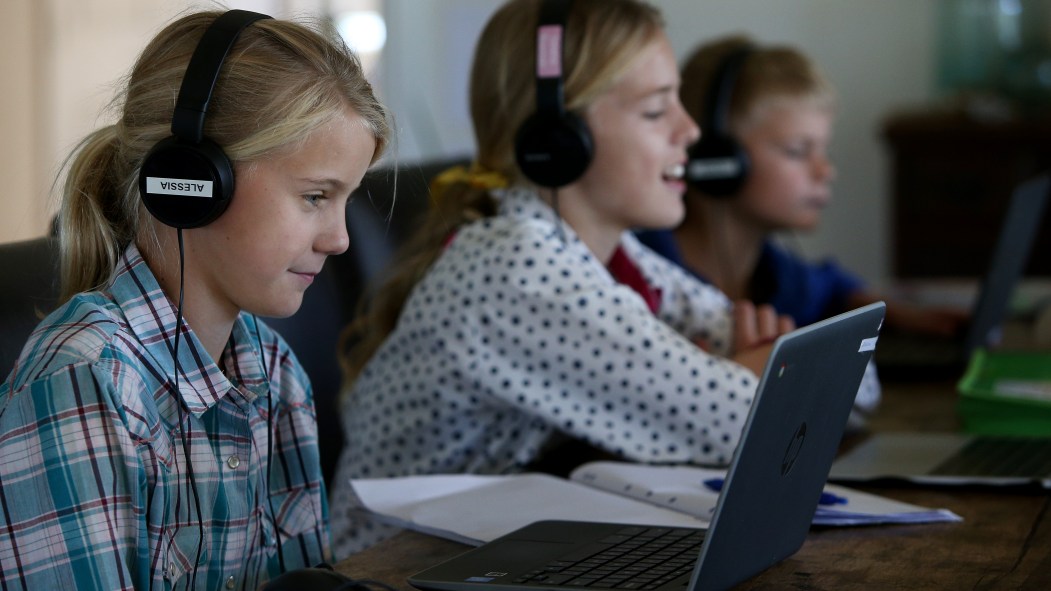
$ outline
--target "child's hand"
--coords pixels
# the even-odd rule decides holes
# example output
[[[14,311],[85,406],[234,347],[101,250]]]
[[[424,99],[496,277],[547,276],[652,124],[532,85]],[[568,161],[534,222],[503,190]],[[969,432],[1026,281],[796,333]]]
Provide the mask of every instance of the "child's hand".
[[[953,308],[919,306],[902,302],[893,301],[888,303],[886,315],[886,324],[888,328],[901,332],[919,333],[949,338],[961,335],[970,317],[969,312]]]
[[[773,307],[767,304],[756,306],[749,300],[738,300],[734,306],[734,336],[735,352],[732,357],[734,361],[749,368],[758,375],[762,372],[772,348],[773,342],[781,335],[795,329],[795,324],[791,316],[779,315]]]
[[[958,337],[963,334],[970,319],[970,312],[960,308],[932,305],[922,305],[898,298],[884,297],[877,293],[861,291],[850,295],[847,300],[847,308],[857,308],[881,300],[885,301],[887,306],[884,327],[895,332],[917,333],[948,338]]]

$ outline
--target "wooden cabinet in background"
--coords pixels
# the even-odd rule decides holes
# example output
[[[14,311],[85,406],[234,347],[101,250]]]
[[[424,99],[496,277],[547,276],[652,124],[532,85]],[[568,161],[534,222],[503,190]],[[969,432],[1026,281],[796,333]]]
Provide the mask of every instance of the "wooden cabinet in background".
[[[892,156],[893,171],[891,229],[893,272],[897,278],[974,277],[984,275],[1013,188],[1020,182],[1051,169],[1051,120],[981,123],[957,115],[916,113],[895,116],[887,120],[883,132]],[[1029,260],[1027,275],[1051,276],[1051,221],[1045,219]]]

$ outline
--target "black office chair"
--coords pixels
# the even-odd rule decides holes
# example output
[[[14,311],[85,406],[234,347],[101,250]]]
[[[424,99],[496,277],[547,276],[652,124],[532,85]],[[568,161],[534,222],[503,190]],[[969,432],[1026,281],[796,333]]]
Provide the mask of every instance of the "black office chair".
[[[345,253],[330,258],[305,295],[301,308],[291,317],[280,319],[266,318],[265,322],[280,333],[287,341],[311,379],[317,411],[322,473],[330,485],[344,444],[338,400],[341,388],[341,373],[337,357],[337,345],[341,331],[353,320],[360,299],[367,290],[374,288],[396,253],[419,226],[430,203],[429,183],[432,178],[450,166],[468,163],[466,157],[415,164],[401,164],[397,168],[385,167],[368,172],[347,210],[347,223],[350,245]]]
[[[51,237],[42,237],[36,239],[0,244],[0,382],[6,380],[28,337],[44,316],[56,307],[59,290],[57,241]]]

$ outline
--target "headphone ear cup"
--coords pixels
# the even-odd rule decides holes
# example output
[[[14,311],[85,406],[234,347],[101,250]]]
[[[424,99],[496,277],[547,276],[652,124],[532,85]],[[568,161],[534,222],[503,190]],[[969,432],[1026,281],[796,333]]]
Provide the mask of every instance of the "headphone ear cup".
[[[540,186],[555,188],[568,185],[582,176],[593,158],[593,142],[591,134],[584,120],[575,114],[567,112],[559,116],[536,112],[521,125],[515,137],[515,153],[517,164],[527,178]]]
[[[742,145],[730,136],[713,133],[703,138],[690,149],[686,170],[686,178],[691,187],[708,196],[719,198],[731,198],[740,190],[748,176],[750,169],[750,160],[746,151]]]
[[[234,177],[232,164],[221,148],[212,141],[205,139],[198,143],[190,143],[173,136],[158,143],[147,155],[140,170],[139,181],[140,195],[147,209],[156,219],[169,226],[185,229],[203,226],[218,218],[228,206],[232,198],[234,187]]]

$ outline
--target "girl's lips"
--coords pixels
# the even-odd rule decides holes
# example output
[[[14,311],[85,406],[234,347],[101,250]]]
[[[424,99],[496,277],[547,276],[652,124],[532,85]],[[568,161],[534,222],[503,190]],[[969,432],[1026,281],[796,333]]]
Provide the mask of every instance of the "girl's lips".
[[[686,190],[686,183],[682,180],[678,180],[664,179],[664,184],[674,191],[680,194],[684,194]]]
[[[674,191],[680,194],[685,193],[686,185],[684,178],[685,172],[685,163],[680,162],[666,167],[662,172],[662,181]]]

